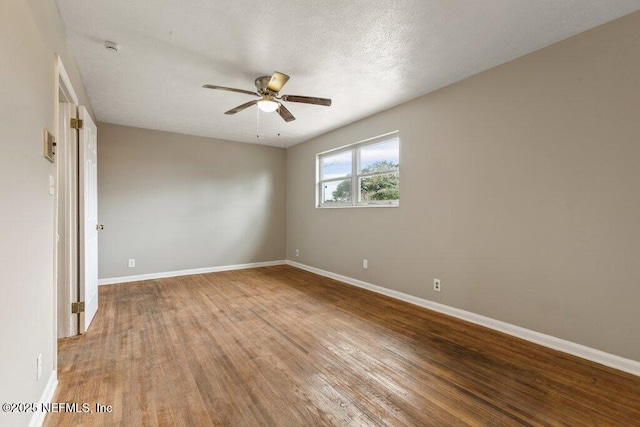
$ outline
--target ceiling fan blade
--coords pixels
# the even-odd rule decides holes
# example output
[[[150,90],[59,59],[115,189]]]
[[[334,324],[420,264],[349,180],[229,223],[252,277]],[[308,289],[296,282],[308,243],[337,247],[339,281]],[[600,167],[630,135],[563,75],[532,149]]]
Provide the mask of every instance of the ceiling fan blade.
[[[314,97],[303,96],[289,95],[284,95],[280,98],[284,101],[293,102],[312,104],[316,105],[331,106],[331,99]]]
[[[295,120],[295,118],[291,113],[284,105],[280,104],[277,110],[277,111],[282,118],[287,122],[289,122]]]
[[[270,90],[274,92],[278,93],[290,78],[288,75],[275,71],[273,74],[267,87]]]
[[[260,100],[253,100],[225,112],[225,114],[230,115],[235,114],[257,103]]]
[[[255,92],[239,89],[226,87],[211,85],[204,85],[203,88],[212,89],[222,90],[241,93],[258,96],[260,96]]]

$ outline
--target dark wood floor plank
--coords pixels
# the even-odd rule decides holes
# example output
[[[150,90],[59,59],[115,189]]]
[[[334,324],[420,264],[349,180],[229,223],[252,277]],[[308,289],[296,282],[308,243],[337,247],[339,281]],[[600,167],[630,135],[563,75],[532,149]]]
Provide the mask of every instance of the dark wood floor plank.
[[[287,266],[278,266],[171,278],[100,287],[100,309],[87,335],[59,341],[59,385],[53,401],[112,405],[114,412],[101,414],[64,413],[48,414],[45,426],[94,425],[202,426],[209,425],[262,426],[327,425],[386,426],[507,425],[640,425],[640,378],[472,324]]]

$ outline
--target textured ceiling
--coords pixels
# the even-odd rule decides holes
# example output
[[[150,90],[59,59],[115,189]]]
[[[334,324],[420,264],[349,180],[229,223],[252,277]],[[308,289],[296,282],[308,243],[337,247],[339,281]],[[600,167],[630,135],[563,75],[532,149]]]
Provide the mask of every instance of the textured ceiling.
[[[313,0],[231,1],[199,0],[57,0],[70,43],[98,121],[232,140],[287,147],[437,89],[596,26],[640,9],[639,0],[375,0],[363,1]],[[297,120],[286,123],[275,113],[259,113],[259,138],[257,138],[258,113],[255,106],[231,116],[222,113],[254,98],[243,94],[202,89],[203,83],[255,90],[253,80],[259,76],[280,70],[292,77],[280,93],[333,98],[332,107],[285,103]],[[121,49],[115,53],[104,48],[105,39],[118,43]]]

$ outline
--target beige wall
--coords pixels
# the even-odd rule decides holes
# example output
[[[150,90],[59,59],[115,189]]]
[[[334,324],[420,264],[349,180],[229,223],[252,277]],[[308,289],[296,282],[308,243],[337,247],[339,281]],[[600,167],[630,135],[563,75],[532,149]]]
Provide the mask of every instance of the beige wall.
[[[1,0],[0,6],[0,148],[2,155],[0,162],[0,198],[2,205],[0,212],[0,354],[0,402],[38,402],[53,370],[55,341],[53,260],[54,240],[54,197],[48,194],[48,177],[55,174],[55,166],[42,156],[43,128],[55,131],[56,83],[56,53],[60,54],[82,104],[88,105],[87,97],[74,60],[69,51],[64,30],[54,0]],[[0,425],[26,425],[32,414],[8,414],[0,411]],[[36,382],[36,357],[41,353],[43,357],[43,370],[41,380]]]
[[[622,356],[640,361],[640,283],[640,50],[640,13],[636,13],[423,97],[296,146],[287,150],[287,258],[298,262],[469,311]],[[314,209],[315,153],[399,129],[401,140],[401,206],[397,208]],[[442,278],[442,293],[432,291],[432,278]],[[369,259],[369,270],[362,270],[362,258]]]
[[[99,124],[98,163],[99,222],[106,226],[99,239],[99,278],[107,278],[285,259],[286,153],[284,149],[107,124]],[[127,268],[128,258],[136,259],[136,268]]]

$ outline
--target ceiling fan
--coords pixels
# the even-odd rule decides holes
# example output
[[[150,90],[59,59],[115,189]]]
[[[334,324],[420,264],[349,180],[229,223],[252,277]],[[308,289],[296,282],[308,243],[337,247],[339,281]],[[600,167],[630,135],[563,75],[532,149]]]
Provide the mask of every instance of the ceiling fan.
[[[263,111],[268,112],[276,111],[287,123],[296,119],[291,113],[280,101],[304,103],[318,105],[331,106],[331,99],[314,97],[291,95],[280,95],[279,93],[290,77],[288,75],[278,72],[274,72],[272,76],[261,76],[255,79],[256,92],[240,89],[211,85],[204,85],[202,88],[223,90],[257,96],[261,99],[254,100],[241,105],[224,113],[230,115],[235,114],[255,104]]]

